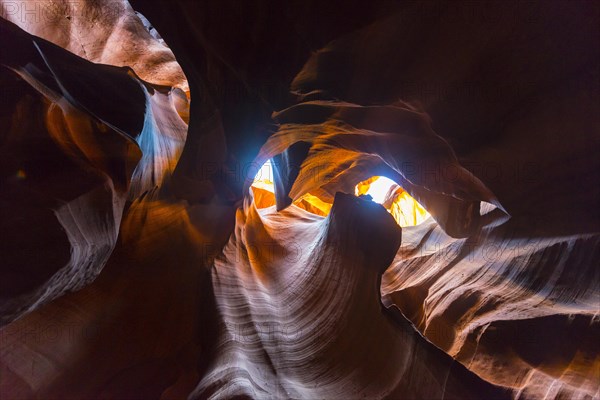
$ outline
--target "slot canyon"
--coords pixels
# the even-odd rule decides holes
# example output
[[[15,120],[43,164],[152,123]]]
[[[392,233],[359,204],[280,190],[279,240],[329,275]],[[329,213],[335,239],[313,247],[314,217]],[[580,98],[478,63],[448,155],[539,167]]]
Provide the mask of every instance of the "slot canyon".
[[[600,400],[600,1],[432,0],[0,0],[0,399],[326,399],[557,399]]]

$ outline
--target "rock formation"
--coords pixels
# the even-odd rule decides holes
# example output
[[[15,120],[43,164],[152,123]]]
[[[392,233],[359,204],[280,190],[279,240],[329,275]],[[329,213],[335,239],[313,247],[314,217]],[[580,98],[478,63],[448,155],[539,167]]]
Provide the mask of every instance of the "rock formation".
[[[599,47],[600,5],[595,2],[409,2],[371,1],[320,2],[154,1],[2,1],[0,23],[1,151],[0,394],[2,399],[189,399],[270,398],[317,399],[579,399],[600,398],[600,156]],[[415,226],[398,226],[399,197],[416,200],[431,216]],[[381,205],[360,196],[377,175],[397,182]],[[273,188],[252,181],[267,159],[273,166]]]

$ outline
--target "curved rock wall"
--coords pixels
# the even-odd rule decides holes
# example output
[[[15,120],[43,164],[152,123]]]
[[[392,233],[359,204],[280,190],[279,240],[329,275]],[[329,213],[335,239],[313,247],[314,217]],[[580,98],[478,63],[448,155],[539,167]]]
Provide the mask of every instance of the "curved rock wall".
[[[71,5],[58,2],[61,19],[47,24],[20,18],[8,4],[50,7],[50,3],[3,1],[3,15],[56,46],[1,19],[0,82],[7,95],[2,97],[2,224],[0,392],[3,398],[451,398],[598,398],[600,391],[599,307],[599,133],[598,90],[600,6],[595,2],[483,3],[301,2],[269,7],[269,2],[175,1],[168,3],[131,1],[148,20],[143,20],[124,2],[79,2],[75,9],[88,11],[71,16]],[[400,229],[382,206],[352,196],[356,184],[376,174],[391,177],[427,208],[433,217],[417,226]],[[248,165],[272,158],[276,165],[274,201],[249,192]],[[334,204],[328,216],[317,215],[292,204],[307,193]],[[170,45],[189,80],[190,104],[184,79],[165,43]]]

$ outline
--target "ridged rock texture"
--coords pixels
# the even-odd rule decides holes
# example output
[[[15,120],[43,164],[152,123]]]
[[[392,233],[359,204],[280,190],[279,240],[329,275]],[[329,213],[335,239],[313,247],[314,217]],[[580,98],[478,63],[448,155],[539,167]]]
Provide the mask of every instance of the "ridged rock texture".
[[[2,183],[0,193],[0,399],[288,399],[600,399],[600,2],[489,2],[294,1],[170,0],[1,1],[0,6],[0,165]],[[354,195],[356,185],[376,175],[391,178],[432,214],[419,225],[400,228],[384,206]],[[274,193],[252,185],[256,170],[269,158],[274,166]]]

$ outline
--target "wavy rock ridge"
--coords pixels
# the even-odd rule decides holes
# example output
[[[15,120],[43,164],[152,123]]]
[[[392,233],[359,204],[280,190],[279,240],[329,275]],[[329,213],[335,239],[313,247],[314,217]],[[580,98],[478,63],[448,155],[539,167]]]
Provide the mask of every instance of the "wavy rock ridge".
[[[473,3],[307,2],[239,4],[225,0],[153,2],[69,2],[3,1],[0,23],[1,155],[0,384],[1,398],[120,399],[241,398],[538,399],[600,399],[600,257],[598,84],[600,7],[595,2]],[[388,176],[422,204],[432,216],[418,226],[400,228],[383,206],[354,196],[356,184],[374,176]],[[274,197],[250,188],[252,167],[269,159],[275,164]],[[319,210],[301,202],[309,195],[329,206]],[[28,9],[46,18],[21,18]]]

